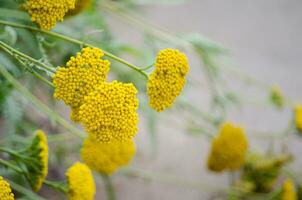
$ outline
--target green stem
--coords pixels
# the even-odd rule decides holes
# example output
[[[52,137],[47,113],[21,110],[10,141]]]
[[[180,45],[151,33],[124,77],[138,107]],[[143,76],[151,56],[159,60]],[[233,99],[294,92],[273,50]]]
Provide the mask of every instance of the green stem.
[[[101,174],[101,176],[103,180],[107,194],[107,200],[115,200],[116,198],[116,197],[113,184],[112,184],[110,176],[103,174]]]
[[[0,42],[0,46],[3,50],[7,52],[8,50],[14,54],[15,54],[33,63],[42,67],[48,71],[53,72],[51,73],[55,73],[55,69],[54,69],[35,59],[19,51],[5,43],[1,41]]]
[[[0,158],[0,164],[4,165],[5,166],[14,170],[15,171],[20,174],[25,174],[25,172],[20,168],[12,164],[7,161]]]
[[[49,35],[50,36],[58,38],[69,42],[83,46],[85,46],[94,48],[95,46],[92,45],[76,39],[57,33],[40,29],[38,28],[26,25],[15,23],[3,20],[0,20],[0,24],[6,25],[18,28],[21,28],[33,31],[38,32]],[[138,67],[132,64],[117,56],[113,55],[113,54],[103,50],[103,51],[105,55],[106,56],[119,62],[129,67],[143,75],[146,78],[148,78],[148,75],[142,70]]]
[[[11,186],[13,189],[13,190],[17,191],[22,194],[26,196],[28,198],[26,199],[33,200],[46,200],[35,193],[28,189],[14,182],[13,182],[10,180],[9,182]]]
[[[68,130],[69,130],[71,134],[75,135],[81,138],[85,138],[86,136],[86,134],[77,128],[72,125],[54,111],[47,106],[38,99],[33,95],[24,87],[16,80],[14,78],[0,63],[0,72],[14,87],[28,99],[29,99],[31,103],[32,103],[41,110],[60,124]]]
[[[66,182],[62,181],[64,182],[57,182],[46,180],[45,179],[43,183],[48,186],[57,190],[64,193],[67,193],[68,191],[67,187]]]
[[[147,66],[143,68],[140,69],[144,71],[145,71],[151,68],[155,65],[155,63],[151,63],[153,64]]]

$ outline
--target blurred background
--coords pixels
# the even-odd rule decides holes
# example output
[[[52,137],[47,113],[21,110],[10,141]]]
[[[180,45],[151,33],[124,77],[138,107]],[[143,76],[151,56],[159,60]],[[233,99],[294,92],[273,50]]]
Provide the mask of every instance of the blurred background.
[[[273,148],[278,152],[285,149],[293,154],[296,159],[289,166],[294,171],[299,171],[302,161],[300,154],[302,150],[302,139],[295,134],[284,138],[278,137],[278,133],[286,128],[293,117],[291,106],[285,106],[281,109],[275,106],[271,99],[271,87],[278,84],[288,103],[302,102],[302,62],[300,58],[302,51],[302,17],[301,13],[302,1],[296,0],[283,1],[279,0],[232,0],[228,1],[208,0],[138,0],[136,1],[100,1],[97,7],[90,8],[86,11],[59,24],[54,31],[65,33],[92,43],[106,50],[110,50],[140,66],[146,66],[152,63],[158,50],[169,47],[178,48],[186,52],[191,68],[186,88],[173,108],[163,113],[156,113],[148,108],[146,96],[141,92],[140,97],[140,129],[135,139],[137,146],[137,153],[130,166],[113,175],[112,180],[117,198],[124,200],[143,199],[147,200],[162,199],[182,200],[187,199],[224,199],[221,194],[229,189],[229,178],[227,173],[214,173],[209,171],[206,164],[211,142],[209,135],[215,135],[221,122],[231,121],[244,127],[250,142],[250,150],[265,152]],[[70,138],[61,137],[62,141],[74,141],[73,147],[60,146],[58,142],[51,145],[55,152],[52,159],[49,176],[53,178],[64,177],[65,168],[79,157],[78,153],[81,143]],[[23,115],[30,119],[30,128],[24,130],[24,126],[18,128],[30,136],[30,130],[37,126],[56,134],[65,131],[48,122],[48,117],[36,111],[32,115],[31,108],[26,107]],[[57,48],[45,48],[53,65],[62,65],[67,58],[80,48],[69,45],[59,45],[50,38],[45,39],[51,43]],[[128,70],[113,62],[110,80],[134,81],[140,90],[144,92],[144,82],[140,75]],[[38,97],[56,108],[67,120],[70,112],[63,103],[51,100],[51,91],[42,86],[33,90]],[[96,199],[106,199],[106,192],[102,181],[97,177],[97,192]],[[60,195],[44,188],[40,193],[48,199],[61,199]],[[1,121],[2,136],[4,135],[7,117],[3,117]],[[33,53],[34,46],[24,50]],[[15,29],[17,35],[23,36],[20,30]],[[35,56],[40,57],[42,52],[38,52]],[[12,137],[12,143],[19,143]],[[66,152],[78,152],[71,155]],[[49,90],[50,96],[44,94]]]

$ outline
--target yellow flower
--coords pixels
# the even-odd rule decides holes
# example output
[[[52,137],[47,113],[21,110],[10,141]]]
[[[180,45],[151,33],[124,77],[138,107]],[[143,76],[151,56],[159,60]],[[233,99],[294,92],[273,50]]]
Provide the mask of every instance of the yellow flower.
[[[298,131],[302,132],[302,104],[301,106],[300,104],[296,106],[295,109],[295,120],[296,126],[298,130]]]
[[[130,140],[123,142],[100,143],[88,137],[84,142],[81,152],[81,156],[85,163],[93,170],[109,175],[116,171],[120,167],[128,164],[131,160],[135,154],[136,150],[134,141]]]
[[[85,97],[84,104],[80,108],[79,114],[79,118],[82,123],[85,127],[87,132],[95,139],[100,142],[111,142],[111,140],[124,141],[129,139],[133,137],[137,132],[138,115],[136,111],[138,107],[138,100],[136,96],[137,91],[134,85],[131,83],[126,84],[115,81],[111,83],[104,83],[99,86],[95,90]]]
[[[48,170],[48,148],[47,139],[43,131],[39,129],[36,133],[36,135],[33,140],[31,145],[27,151],[30,157],[34,160],[35,160],[35,163],[32,163],[32,161],[28,161],[31,162],[26,164],[28,169],[30,181],[30,183],[34,191],[38,191],[41,187],[46,176],[47,176]]]
[[[283,183],[282,198],[282,200],[296,200],[297,198],[296,189],[295,191],[295,186],[292,180],[288,179]]]
[[[57,21],[63,21],[63,19],[66,13],[70,10],[75,8],[75,0],[27,0],[24,4],[23,6],[28,12],[31,17],[32,21],[37,23],[42,29],[49,30],[55,26]]]
[[[221,127],[219,135],[214,138],[212,142],[212,145],[208,160],[208,167],[210,170],[219,172],[225,170],[235,170],[240,168],[244,164],[246,152],[248,146],[248,142],[243,130],[239,127],[235,127],[232,123],[226,123]]]
[[[93,0],[76,0],[75,4],[75,8],[71,10],[68,11],[67,15],[76,15],[78,14],[87,8],[87,7],[91,5],[92,1]]]
[[[67,194],[69,200],[93,200],[95,195],[96,187],[94,181],[93,176],[89,168],[84,164],[77,162],[76,162],[67,170],[66,174],[68,185],[68,190]]]
[[[92,48],[88,47],[83,49],[81,53],[78,53],[76,57],[71,57],[69,61],[67,62],[66,67],[60,67],[56,73],[53,77],[53,81],[55,88],[54,97],[63,101],[72,108],[71,118],[78,122],[77,117],[79,108],[83,103],[84,97],[94,90],[98,85],[105,81],[108,72],[110,67],[110,62],[107,60],[100,59],[104,55],[103,51],[97,48]]]
[[[10,185],[6,180],[5,181],[1,175],[0,177],[0,199],[3,200],[14,200],[14,193],[13,195],[12,191],[10,187]]]
[[[271,93],[270,97],[272,102],[276,107],[281,108],[284,106],[284,97],[280,88],[278,85],[273,85],[271,89]]]
[[[156,60],[155,69],[150,76],[147,85],[147,91],[149,98],[149,105],[157,111],[159,112],[171,106],[174,102],[176,98],[181,92],[183,88],[186,81],[185,77],[189,70],[189,67],[187,58],[184,54],[177,50],[169,49],[164,49],[159,52]]]

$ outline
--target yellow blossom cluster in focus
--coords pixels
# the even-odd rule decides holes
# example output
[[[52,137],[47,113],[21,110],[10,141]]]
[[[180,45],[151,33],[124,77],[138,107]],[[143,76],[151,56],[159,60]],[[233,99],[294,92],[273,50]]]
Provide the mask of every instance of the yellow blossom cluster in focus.
[[[67,171],[66,174],[68,186],[68,190],[67,194],[69,200],[90,200],[94,199],[96,188],[94,180],[92,174],[90,170],[86,165],[79,162],[77,162],[71,166]]]
[[[136,111],[138,107],[138,100],[136,97],[137,91],[134,85],[131,83],[126,84],[115,81],[109,83],[106,82],[100,85],[95,90],[85,97],[84,104],[80,107],[79,114],[79,118],[81,122],[91,137],[95,139],[100,142],[111,142],[112,140],[123,141],[130,139],[135,135],[137,131],[138,115]]]
[[[186,81],[185,77],[189,70],[189,67],[187,58],[184,54],[177,50],[171,49],[164,49],[159,52],[157,56],[155,65],[155,69],[150,76],[148,82],[147,87],[147,91],[149,98],[149,105],[157,111],[159,112],[171,106],[174,102],[176,98],[181,92],[183,88]]]
[[[75,8],[75,0],[27,0],[24,4],[23,6],[28,12],[31,17],[32,21],[37,23],[42,29],[49,30],[55,26],[57,21],[63,21],[63,19],[66,13],[70,10]]]
[[[9,184],[6,180],[5,181],[1,175],[0,177],[0,199],[3,200],[14,200],[14,194],[13,194]]]
[[[219,172],[225,170],[235,170],[240,168],[244,164],[245,160],[246,153],[248,145],[248,141],[246,137],[242,128],[237,127],[230,123],[225,123],[221,128],[218,136],[213,139],[211,149],[208,160],[208,167],[210,170]]]
[[[81,152],[81,156],[85,163],[92,169],[101,173],[109,175],[116,171],[120,167],[126,165],[130,162],[136,152],[134,140],[129,140],[124,142],[120,142],[104,143],[101,144],[94,140],[87,138],[84,142]]]

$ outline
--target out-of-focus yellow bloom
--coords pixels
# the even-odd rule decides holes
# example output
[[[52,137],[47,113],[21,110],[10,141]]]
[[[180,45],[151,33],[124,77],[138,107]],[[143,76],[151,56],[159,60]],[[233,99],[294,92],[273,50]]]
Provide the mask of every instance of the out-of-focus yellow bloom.
[[[89,168],[84,164],[77,162],[71,166],[67,171],[66,174],[68,185],[68,190],[67,194],[69,200],[93,200],[94,198],[95,193],[96,189],[95,184],[92,173],[91,172]]]
[[[284,106],[284,97],[280,88],[278,85],[273,85],[271,89],[271,93],[270,97],[272,102],[276,107],[281,108]]]
[[[183,88],[186,81],[185,77],[189,70],[189,67],[187,58],[184,54],[177,50],[169,49],[164,49],[158,53],[155,65],[155,69],[150,76],[147,85],[147,91],[149,98],[149,105],[154,109],[159,112],[171,106],[174,102],[176,98],[181,92]]]
[[[47,139],[43,131],[39,129],[36,133],[36,135],[33,140],[31,145],[27,151],[32,159],[36,161],[35,163],[26,163],[28,169],[30,180],[31,185],[34,191],[38,191],[41,187],[48,173],[48,148]]]
[[[85,163],[93,170],[109,175],[116,171],[120,167],[128,164],[131,160],[135,154],[136,150],[134,141],[130,140],[123,142],[100,143],[88,137],[84,142],[81,152],[81,156]]]
[[[31,17],[32,21],[37,23],[42,29],[49,30],[55,26],[57,21],[63,21],[63,19],[66,13],[70,10],[75,8],[75,0],[27,0],[24,4],[23,6],[28,12]]]
[[[298,130],[298,131],[302,132],[302,104],[301,106],[300,104],[296,106],[295,109],[295,119],[296,127]]]
[[[71,106],[72,110],[71,118],[76,121],[78,121],[78,113],[79,107],[83,104],[84,98],[87,95],[91,92],[99,85],[105,81],[110,67],[110,61],[101,59],[104,54],[102,50],[97,48],[92,48],[89,47],[82,49],[82,53],[78,53],[76,57],[71,57],[69,61],[67,62],[66,67],[60,67],[57,71],[53,77],[53,81],[55,88],[54,98],[62,100],[68,105]]]
[[[68,11],[67,15],[76,15],[83,11],[84,10],[91,5],[92,1],[93,0],[76,0],[75,4],[75,8],[73,9]]]
[[[13,195],[12,191],[10,187],[10,185],[6,180],[5,181],[1,175],[0,177],[0,199],[3,200],[14,200],[14,193]]]
[[[248,145],[248,141],[246,137],[242,128],[237,127],[230,123],[226,123],[221,127],[219,135],[214,138],[212,142],[212,145],[208,160],[208,167],[210,170],[219,172],[225,170],[236,170],[240,168],[244,163],[247,149]]]
[[[136,111],[138,107],[138,100],[136,97],[137,91],[134,85],[131,83],[126,84],[115,81],[111,83],[104,83],[99,86],[95,90],[85,97],[84,104],[80,108],[79,114],[79,118],[81,122],[85,127],[86,131],[90,134],[90,136],[100,142],[111,142],[111,140],[124,141],[130,139],[137,133],[138,115]]]
[[[296,200],[297,198],[296,189],[295,191],[295,186],[292,180],[288,179],[283,183],[282,198],[282,200]]]

